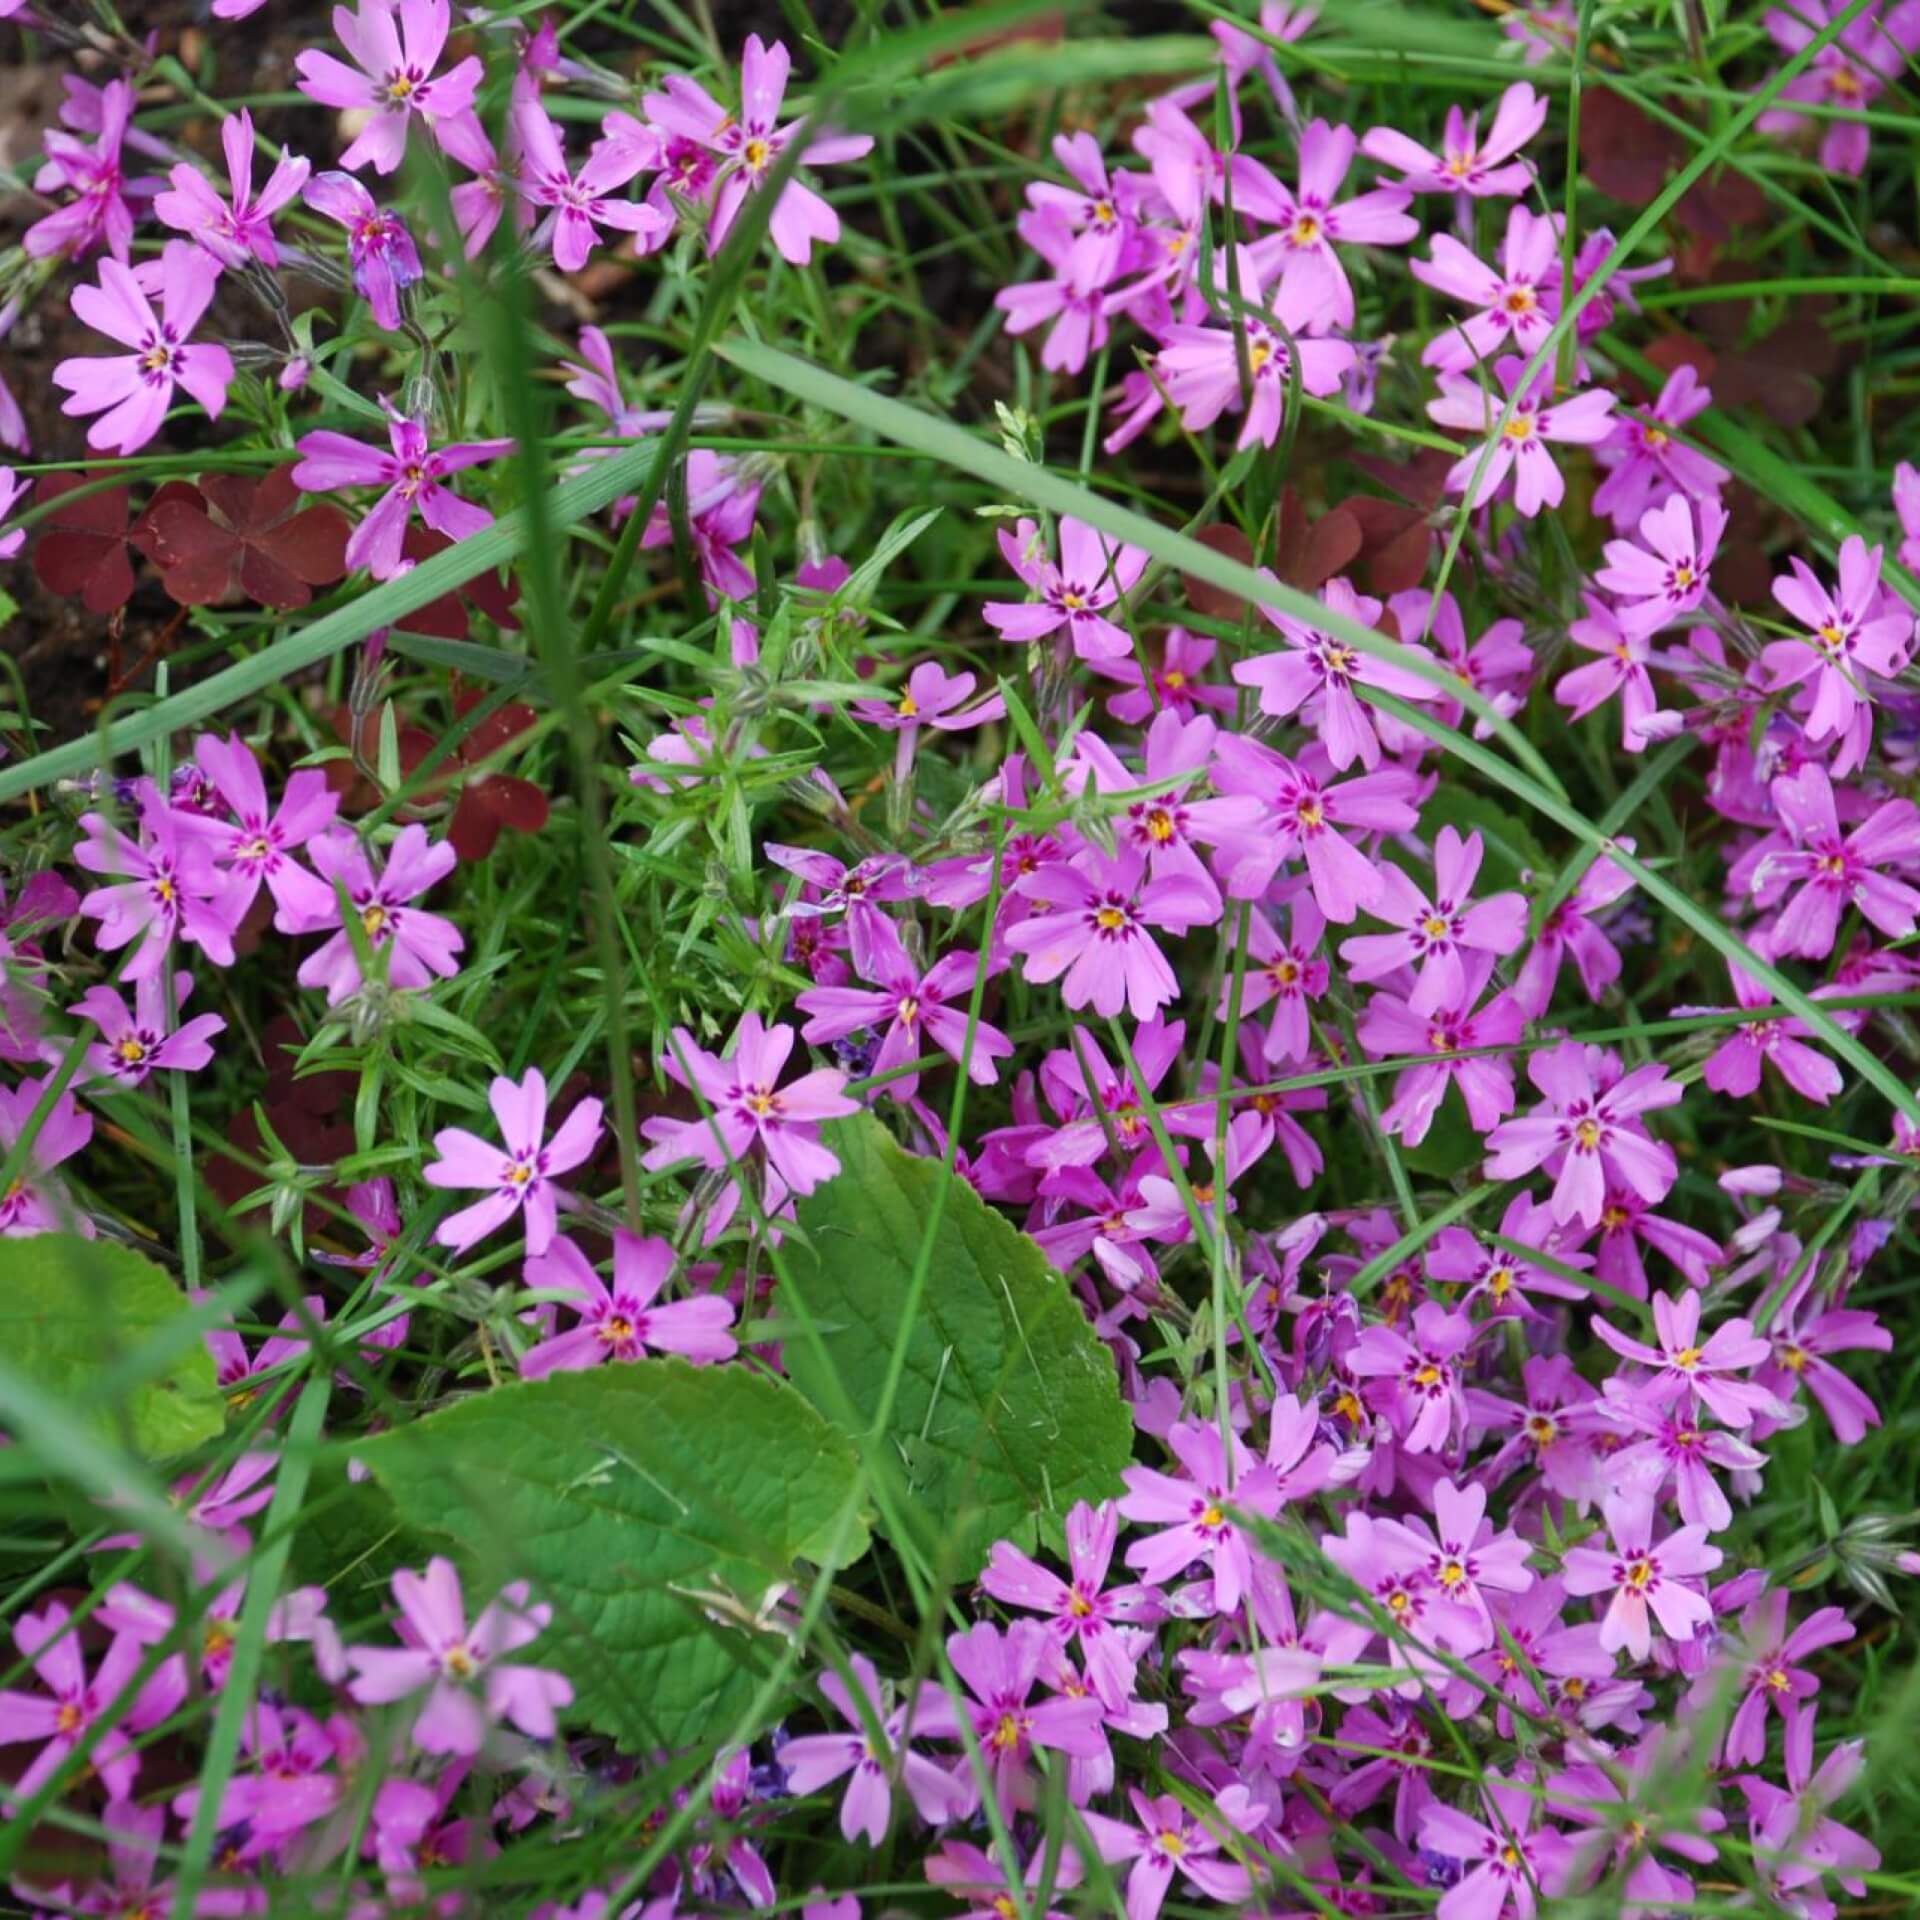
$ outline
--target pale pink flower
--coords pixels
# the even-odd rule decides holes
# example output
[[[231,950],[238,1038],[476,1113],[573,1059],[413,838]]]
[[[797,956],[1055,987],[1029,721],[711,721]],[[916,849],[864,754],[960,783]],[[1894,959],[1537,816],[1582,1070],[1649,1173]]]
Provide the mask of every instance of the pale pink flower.
[[[1390,127],[1371,129],[1360,144],[1362,153],[1383,165],[1400,169],[1404,177],[1390,184],[1409,193],[1446,193],[1476,197],[1511,197],[1527,193],[1535,174],[1531,162],[1513,158],[1540,130],[1548,113],[1548,100],[1525,83],[1515,83],[1502,93],[1484,140],[1479,136],[1479,115],[1454,106],[1448,109],[1441,148],[1437,154]]]
[[[1790,557],[1791,573],[1773,579],[1773,598],[1808,631],[1806,636],[1771,642],[1761,652],[1771,692],[1812,682],[1812,697],[1804,718],[1808,736],[1814,743],[1849,732],[1859,708],[1872,708],[1865,675],[1893,676],[1905,665],[1916,622],[1903,603],[1891,603],[1879,592],[1883,550],[1854,535],[1845,540],[1840,550],[1837,593],[1829,591],[1799,557]]]
[[[58,1097],[35,1138],[24,1168],[10,1187],[0,1194],[0,1238],[26,1237],[45,1232],[75,1232],[87,1238],[95,1237],[94,1222],[75,1208],[64,1192],[47,1178],[51,1170],[86,1147],[93,1136],[94,1120],[68,1093]],[[51,1080],[50,1074],[0,1090],[0,1153],[10,1150],[23,1134]]]
[[[271,270],[279,266],[279,256],[272,229],[272,218],[302,191],[311,170],[310,161],[283,150],[268,181],[256,197],[253,191],[254,133],[250,112],[243,109],[222,122],[221,139],[229,174],[230,198],[224,198],[199,169],[183,162],[171,170],[171,188],[154,196],[154,213],[163,224],[188,236],[225,268],[242,269],[252,260]]]
[[[534,1345],[520,1358],[521,1377],[536,1380],[558,1371],[582,1370],[605,1362],[638,1360],[656,1352],[679,1354],[699,1365],[732,1359],[738,1347],[729,1329],[734,1319],[734,1305],[720,1294],[702,1293],[681,1300],[661,1302],[658,1297],[675,1271],[676,1258],[668,1242],[618,1229],[613,1236],[613,1281],[609,1287],[570,1238],[555,1237],[544,1253],[528,1259],[523,1273],[528,1287],[564,1296],[561,1303],[576,1317],[575,1325]]]
[[[135,1008],[130,1011],[122,995],[104,984],[90,989],[68,1010],[74,1017],[93,1022],[101,1038],[87,1050],[87,1069],[99,1079],[118,1087],[139,1086],[153,1070],[198,1071],[212,1062],[211,1038],[226,1030],[227,1023],[219,1014],[202,1014],[175,1026],[169,1026],[163,984],[163,971],[144,976],[135,986]],[[183,1006],[194,985],[191,973],[183,970],[175,974],[175,1008]]]
[[[1616,597],[1615,615],[1622,630],[1631,635],[1651,634],[1694,613],[1706,599],[1710,586],[1710,569],[1727,522],[1726,511],[1715,501],[1694,502],[1678,491],[1640,517],[1640,545],[1620,539],[1606,543],[1605,564],[1594,574],[1596,584]]]
[[[1708,1544],[1705,1525],[1681,1526],[1656,1544],[1652,1537],[1654,1505],[1645,1494],[1625,1493],[1607,1496],[1602,1505],[1613,1548],[1574,1546],[1564,1556],[1562,1575],[1567,1591],[1576,1596],[1608,1594],[1610,1600],[1600,1628],[1600,1647],[1610,1652],[1624,1649],[1637,1661],[1651,1655],[1654,1625],[1675,1642],[1689,1642],[1714,1617],[1711,1603],[1691,1581],[1720,1567],[1724,1557],[1721,1550]]]
[[[1566,484],[1549,448],[1554,444],[1595,445],[1609,436],[1616,395],[1593,388],[1559,401],[1552,400],[1550,369],[1522,391],[1519,384],[1526,362],[1509,355],[1494,365],[1499,392],[1486,392],[1475,377],[1441,375],[1442,398],[1429,403],[1427,411],[1437,424],[1480,437],[1484,441],[1455,462],[1446,480],[1449,492],[1469,494],[1469,505],[1478,509],[1496,498],[1511,476],[1517,511],[1531,518],[1544,506],[1559,506]]]
[[[176,935],[201,947],[218,966],[232,966],[239,915],[232,911],[232,881],[215,868],[213,852],[190,819],[175,812],[149,784],[139,798],[139,838],[131,838],[98,813],[82,814],[80,824],[87,837],[76,845],[73,858],[85,870],[108,878],[108,883],[81,897],[78,912],[101,923],[95,939],[102,951],[112,952],[139,942],[123,970],[122,979],[132,984],[161,970]]]
[[[549,211],[533,233],[532,244],[549,243],[555,267],[571,273],[585,266],[599,240],[602,226],[638,235],[642,243],[671,229],[672,218],[648,204],[615,196],[647,164],[644,151],[615,143],[599,142],[576,176],[568,166],[559,133],[534,94],[516,97],[512,110],[512,126],[520,152],[519,184],[529,203]]]
[[[530,1067],[519,1083],[500,1075],[491,1081],[487,1097],[504,1144],[491,1143],[463,1128],[442,1129],[433,1139],[437,1158],[422,1170],[427,1185],[442,1189],[482,1189],[486,1197],[438,1223],[434,1240],[460,1254],[523,1211],[528,1255],[543,1256],[555,1238],[558,1200],[563,1196],[556,1179],[590,1160],[601,1133],[602,1103],[593,1097],[580,1100],[548,1141],[546,1136],[548,1089],[541,1071]]]
[[[375,579],[390,579],[403,569],[402,543],[408,521],[416,508],[428,527],[457,542],[493,523],[491,512],[457,496],[444,483],[455,473],[511,453],[514,442],[503,438],[430,449],[426,425],[393,412],[389,420],[390,453],[327,429],[308,433],[295,446],[302,457],[291,475],[296,485],[309,492],[376,486],[388,489],[350,537],[345,556],[349,569],[365,565]]]
[[[490,1725],[504,1720],[532,1740],[550,1741],[556,1732],[556,1710],[572,1703],[573,1687],[560,1673],[505,1660],[535,1639],[551,1624],[551,1607],[532,1603],[526,1582],[513,1582],[469,1625],[457,1571],[449,1560],[435,1556],[422,1574],[403,1568],[393,1576],[393,1592],[402,1612],[398,1630],[408,1644],[400,1648],[348,1647],[344,1656],[352,1674],[347,1691],[363,1705],[388,1704],[428,1692],[410,1733],[415,1746],[427,1754],[477,1755]]]
[[[1066,626],[1076,655],[1084,659],[1117,658],[1132,651],[1128,634],[1105,614],[1129,593],[1144,573],[1149,557],[1144,549],[1110,540],[1090,526],[1068,515],[1059,520],[1060,564],[1047,557],[1036,522],[1023,518],[1012,533],[1003,528],[998,539],[1005,560],[1038,597],[1030,603],[987,603],[982,610],[985,620],[1010,642],[1031,642]]]
[[[88,430],[87,442],[94,449],[132,455],[159,431],[178,385],[216,419],[222,412],[234,373],[233,361],[224,346],[186,343],[210,303],[221,270],[212,257],[190,242],[170,240],[163,248],[159,267],[160,311],[157,315],[136,274],[112,258],[101,262],[99,285],[77,287],[70,298],[74,312],[84,323],[133,350],[124,356],[66,358],[53,369],[52,381],[70,394],[61,411],[69,416],[101,415]]]
[[[1509,348],[1528,358],[1546,339],[1559,310],[1561,273],[1559,217],[1535,215],[1518,203],[1510,211],[1499,271],[1485,264],[1460,241],[1444,233],[1432,236],[1430,261],[1412,260],[1408,268],[1416,279],[1477,310],[1466,320],[1439,331],[1423,352],[1422,363],[1452,374],[1465,374],[1476,360],[1491,361],[1498,352]]]
[[[415,823],[402,828],[389,849],[383,870],[376,875],[369,852],[357,834],[336,826],[310,843],[309,854],[327,890],[326,905],[291,930],[303,934],[337,928],[330,939],[303,962],[296,977],[302,986],[326,988],[330,1006],[339,1004],[364,984],[358,959],[342,918],[337,881],[375,959],[388,953],[385,976],[388,986],[406,989],[425,987],[435,977],[452,977],[464,939],[452,922],[411,904],[450,872],[458,859],[450,842],[429,843],[425,826]]]
[[[295,57],[300,91],[326,107],[367,112],[368,119],[340,161],[351,172],[369,163],[382,175],[396,171],[404,157],[410,117],[417,113],[430,128],[435,121],[469,112],[485,71],[479,57],[469,56],[438,77],[434,73],[451,29],[451,0],[362,0],[357,15],[337,5],[331,18],[336,35],[356,65],[352,68],[328,53],[308,49]]]

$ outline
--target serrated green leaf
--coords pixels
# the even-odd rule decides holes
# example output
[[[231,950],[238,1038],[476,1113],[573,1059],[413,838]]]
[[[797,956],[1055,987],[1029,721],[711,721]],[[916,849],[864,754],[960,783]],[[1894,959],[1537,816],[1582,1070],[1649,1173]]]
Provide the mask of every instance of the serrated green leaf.
[[[787,1249],[783,1285],[791,1289],[790,1312],[814,1319],[820,1339],[791,1339],[783,1349],[793,1384],[833,1418],[850,1402],[856,1419],[869,1423],[882,1401],[920,1248],[939,1187],[947,1187],[925,1288],[905,1337],[904,1367],[884,1440],[904,1462],[915,1515],[928,1521],[956,1578],[975,1570],[996,1537],[1033,1545],[1038,1515],[1114,1495],[1131,1450],[1132,1426],[1111,1359],[1066,1283],[1038,1246],[935,1160],[907,1155],[871,1116],[862,1115],[824,1130],[843,1171],[798,1205],[808,1244]]]
[[[45,1234],[6,1242],[5,1285],[0,1287],[0,1351],[38,1385],[66,1398],[89,1425],[113,1440],[129,1434],[134,1448],[146,1458],[161,1459],[187,1452],[220,1434],[226,1421],[213,1357],[196,1331],[171,1325],[189,1312],[184,1293],[162,1269],[129,1248],[67,1234]]]
[[[710,1615],[751,1616],[771,1589],[804,1579],[795,1562],[853,1561],[867,1546],[858,1517],[837,1537],[859,1480],[854,1447],[794,1391],[737,1365],[700,1369],[678,1359],[654,1359],[509,1386],[472,1396],[357,1449],[408,1526],[445,1539],[477,1590],[524,1577],[555,1612],[540,1656],[573,1680],[577,1711],[604,1733],[642,1750],[695,1743],[745,1709],[775,1643]]]

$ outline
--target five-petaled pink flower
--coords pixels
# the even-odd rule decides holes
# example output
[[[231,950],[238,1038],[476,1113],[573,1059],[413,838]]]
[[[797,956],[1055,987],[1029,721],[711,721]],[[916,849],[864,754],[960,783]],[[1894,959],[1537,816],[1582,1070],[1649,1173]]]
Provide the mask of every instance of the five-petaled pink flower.
[[[555,1240],[559,1189],[555,1178],[582,1166],[593,1155],[601,1130],[602,1102],[591,1097],[580,1100],[548,1141],[546,1135],[548,1088],[541,1071],[530,1068],[520,1082],[498,1075],[490,1084],[488,1100],[503,1140],[498,1145],[461,1128],[443,1129],[434,1136],[437,1158],[423,1169],[422,1178],[437,1189],[483,1189],[485,1198],[439,1222],[435,1240],[459,1254],[523,1211],[528,1255],[543,1256]]]
[[[154,196],[154,213],[163,224],[191,238],[226,269],[242,269],[253,259],[271,271],[280,265],[271,219],[305,187],[312,166],[308,160],[283,150],[266,184],[256,196],[253,191],[254,131],[250,113],[245,108],[222,122],[221,139],[229,175],[231,199],[224,198],[198,168],[183,162],[171,171],[171,188]]]
[[[756,1013],[742,1015],[729,1054],[719,1057],[700,1047],[686,1028],[675,1028],[661,1064],[670,1077],[695,1091],[710,1110],[696,1120],[649,1119],[641,1130],[654,1145],[645,1157],[646,1166],[657,1169],[689,1158],[716,1170],[740,1165],[757,1145],[788,1192],[803,1196],[840,1171],[838,1158],[818,1140],[819,1123],[859,1112],[859,1103],[845,1094],[846,1074],[833,1069],[815,1069],[782,1087],[778,1084],[794,1045],[795,1030],[787,1024],[764,1025]]]
[[[157,315],[136,273],[113,258],[101,261],[99,285],[77,287],[70,298],[75,316],[133,351],[124,355],[66,358],[53,369],[52,380],[70,394],[61,411],[70,416],[99,415],[87,432],[90,447],[129,456],[150,441],[160,429],[178,385],[216,419],[222,412],[235,369],[226,347],[187,342],[210,303],[221,270],[215,260],[192,243],[175,240],[164,245],[159,264],[160,311]]]
[[[1870,725],[1871,696],[1864,675],[1893,676],[1905,665],[1916,622],[1903,603],[1889,603],[1879,591],[1883,551],[1856,535],[1847,537],[1840,550],[1837,594],[1827,590],[1808,566],[1796,556],[1790,559],[1791,573],[1773,579],[1773,598],[1808,631],[1806,636],[1771,642],[1761,652],[1771,691],[1812,683],[1812,698],[1804,720],[1811,742],[1848,733],[1858,715]],[[1855,766],[1863,755],[1849,756]]]
[[[1600,1628],[1600,1646],[1610,1653],[1624,1648],[1636,1660],[1646,1660],[1651,1653],[1654,1622],[1671,1640],[1687,1642],[1714,1617],[1711,1604],[1697,1586],[1685,1584],[1721,1566],[1722,1550],[1708,1544],[1706,1525],[1679,1527],[1656,1544],[1653,1539],[1654,1505],[1647,1495],[1629,1491],[1608,1496],[1601,1504],[1613,1547],[1575,1546],[1565,1552],[1562,1575],[1567,1591],[1576,1596],[1611,1595]]]
[[[1770,798],[1793,844],[1767,852],[1753,871],[1752,889],[1778,897],[1784,887],[1798,887],[1779,912],[1773,933],[1777,951],[1818,960],[1832,951],[1843,911],[1850,905],[1891,940],[1912,934],[1920,911],[1920,889],[1879,870],[1887,864],[1920,864],[1920,806],[1902,796],[1885,800],[1850,832],[1842,835],[1832,783],[1825,769],[1811,762],[1794,775],[1781,774],[1770,783]]]
[[[643,147],[606,140],[598,144],[577,174],[569,168],[559,133],[535,95],[516,97],[510,123],[520,151],[519,187],[531,205],[549,210],[533,234],[533,244],[549,243],[555,266],[570,273],[585,266],[605,226],[637,235],[643,252],[648,242],[672,227],[672,217],[646,203],[616,195],[648,162]]]
[[[340,162],[351,171],[371,163],[380,174],[392,174],[404,160],[409,119],[417,113],[426,123],[468,113],[485,72],[478,56],[467,56],[442,75],[434,74],[451,29],[451,0],[362,0],[357,15],[337,5],[332,16],[334,31],[360,71],[325,52],[307,49],[295,58],[300,91],[323,105],[370,115]]]
[[[1484,140],[1479,135],[1479,113],[1468,113],[1457,105],[1448,108],[1441,147],[1437,154],[1393,128],[1374,128],[1361,141],[1361,152],[1382,165],[1400,169],[1404,177],[1390,184],[1410,193],[1445,193],[1474,197],[1513,197],[1526,193],[1535,175],[1532,163],[1513,157],[1538,133],[1546,118],[1549,101],[1525,83],[1514,83],[1502,93]]]
[[[342,916],[341,892],[375,960],[387,954],[385,977],[389,987],[411,989],[454,975],[464,938],[451,921],[411,904],[453,870],[458,858],[450,842],[429,843],[425,826],[415,823],[402,828],[389,849],[383,870],[376,874],[369,851],[358,834],[335,826],[309,843],[309,854],[326,889],[325,899],[310,916],[303,913],[292,931],[309,934],[337,928],[330,939],[304,961],[296,977],[302,986],[326,988],[329,1005],[337,1005],[365,984],[357,953]]]
[[[705,1293],[662,1303],[657,1300],[677,1265],[672,1247],[666,1241],[617,1229],[613,1236],[614,1276],[609,1287],[571,1239],[556,1236],[545,1252],[528,1260],[523,1273],[529,1287],[563,1295],[562,1304],[578,1318],[574,1326],[532,1346],[520,1360],[521,1377],[536,1380],[556,1371],[580,1370],[612,1360],[637,1360],[653,1352],[676,1353],[698,1364],[729,1360],[738,1348],[729,1328],[735,1316],[732,1304],[719,1294]]]
[[[778,124],[791,70],[791,54],[781,41],[767,46],[754,34],[746,42],[742,60],[740,110],[732,114],[688,76],[671,75],[663,83],[663,90],[643,98],[648,118],[661,132],[722,156],[723,168],[715,193],[708,235],[710,251],[720,248],[749,195],[763,188],[795,128]],[[790,264],[806,265],[815,239],[830,245],[841,235],[838,216],[820,195],[790,175],[772,212],[769,229],[777,249]],[[862,157],[873,148],[872,136],[820,131],[811,138],[801,157],[808,166],[834,164]]]
[[[1057,566],[1047,557],[1036,522],[1023,518],[1011,533],[1003,528],[998,539],[1005,560],[1038,597],[1029,603],[987,603],[982,611],[987,622],[1010,642],[1031,642],[1066,626],[1075,654],[1084,659],[1116,658],[1132,651],[1130,636],[1105,613],[1131,591],[1145,570],[1149,557],[1144,549],[1111,541],[1081,520],[1064,515],[1059,522],[1061,560]]]
[[[375,579],[389,579],[402,570],[402,543],[410,517],[416,508],[427,525],[452,540],[461,540],[493,523],[490,511],[456,496],[444,483],[454,473],[498,458],[512,450],[514,442],[501,438],[430,449],[426,425],[396,412],[389,417],[390,451],[383,451],[331,430],[319,430],[302,437],[295,449],[303,456],[293,470],[293,480],[304,492],[330,491],[348,487],[379,486],[388,490],[355,530],[345,549],[349,569],[365,565]]]
[[[1427,413],[1437,424],[1480,437],[1483,442],[1458,459],[1447,475],[1447,491],[1467,495],[1471,508],[1492,502],[1512,476],[1515,506],[1523,516],[1532,517],[1544,507],[1560,506],[1566,484],[1550,450],[1551,444],[1596,445],[1610,436],[1616,395],[1599,388],[1553,400],[1550,368],[1523,389],[1524,360],[1508,355],[1494,365],[1499,392],[1486,391],[1477,377],[1455,374],[1441,375],[1442,397],[1429,403]]]
[[[401,1568],[393,1577],[393,1592],[401,1610],[400,1633],[408,1644],[400,1648],[351,1647],[346,1650],[350,1696],[363,1704],[388,1704],[428,1691],[410,1732],[414,1745],[425,1754],[477,1755],[490,1725],[504,1720],[532,1740],[551,1740],[556,1730],[556,1710],[572,1703],[573,1689],[563,1675],[550,1669],[509,1662],[504,1658],[537,1639],[551,1621],[551,1607],[530,1603],[525,1582],[511,1583],[469,1626],[458,1573],[447,1558],[434,1557],[423,1574]]]

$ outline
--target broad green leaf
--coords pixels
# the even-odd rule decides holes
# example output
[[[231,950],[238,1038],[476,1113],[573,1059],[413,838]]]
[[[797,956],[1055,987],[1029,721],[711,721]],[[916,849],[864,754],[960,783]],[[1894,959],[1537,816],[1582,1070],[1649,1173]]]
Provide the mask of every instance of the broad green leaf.
[[[914,1512],[927,1520],[956,1579],[974,1571],[996,1537],[1033,1544],[1038,1515],[1112,1496],[1130,1454],[1132,1427],[1111,1360],[1066,1282],[1038,1247],[936,1160],[906,1154],[870,1115],[825,1129],[844,1171],[798,1205],[804,1239],[784,1251],[788,1313],[812,1320],[819,1338],[789,1338],[783,1350],[793,1383],[832,1416],[843,1417],[848,1403],[864,1432],[881,1403],[897,1343],[904,1336],[903,1370],[883,1443],[900,1457]],[[902,1317],[936,1192],[948,1188],[918,1309],[903,1335]]]
[[[212,1355],[196,1329],[184,1323],[190,1303],[163,1269],[128,1248],[69,1234],[46,1234],[6,1242],[4,1284],[0,1286],[0,1350],[38,1386],[65,1398],[93,1429],[113,1440],[127,1439],[142,1456],[157,1460],[190,1451],[221,1433],[226,1414]]]
[[[573,1680],[577,1708],[596,1728],[639,1750],[695,1744],[744,1710],[779,1640],[740,1623],[782,1586],[801,1581],[795,1562],[852,1561],[866,1548],[859,1517],[842,1524],[859,1489],[855,1449],[797,1393],[740,1365],[698,1369],[679,1359],[652,1359],[478,1393],[358,1448],[408,1527],[444,1539],[480,1598],[507,1579],[526,1578],[555,1614],[539,1656]]]

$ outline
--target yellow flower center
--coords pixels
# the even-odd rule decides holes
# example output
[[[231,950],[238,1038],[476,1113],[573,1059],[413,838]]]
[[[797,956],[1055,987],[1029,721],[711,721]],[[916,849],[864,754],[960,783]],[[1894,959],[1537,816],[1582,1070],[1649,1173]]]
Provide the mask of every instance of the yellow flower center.
[[[918,703],[910,693],[903,693],[900,697],[898,710],[901,716],[908,718],[916,717],[920,711]]]
[[[771,147],[769,142],[760,138],[752,138],[746,142],[743,151],[745,162],[749,169],[756,172],[764,170],[771,158]]]
[[[127,1066],[139,1065],[147,1058],[148,1048],[138,1037],[129,1034],[116,1044],[113,1050],[118,1059]]]
[[[1579,1148],[1586,1151],[1595,1151],[1599,1145],[1602,1131],[1598,1122],[1589,1118],[1580,1121],[1574,1131],[1574,1139]]]
[[[1110,906],[1101,908],[1095,914],[1096,925],[1105,932],[1117,932],[1127,925],[1126,915],[1119,909]]]
[[[362,910],[360,917],[364,931],[370,939],[377,939],[387,927],[389,916],[387,909],[381,904],[375,903],[368,906]]]
[[[1149,837],[1157,843],[1167,843],[1175,837],[1175,822],[1173,817],[1165,808],[1154,808],[1148,813],[1146,823]]]
[[[1535,423],[1530,415],[1522,414],[1516,416],[1505,424],[1503,431],[1505,437],[1517,443],[1525,443],[1533,437]]]
[[[1690,1370],[1697,1366],[1701,1356],[1701,1349],[1696,1346],[1690,1346],[1680,1350],[1672,1356],[1672,1365],[1682,1370]]]
[[[597,1337],[602,1343],[611,1346],[627,1343],[633,1339],[636,1331],[633,1321],[624,1314],[614,1313],[602,1322],[597,1331]]]
[[[1223,1509],[1218,1504],[1209,1504],[1203,1511],[1199,1518],[1202,1526],[1210,1528],[1219,1528],[1224,1524],[1225,1518]]]

